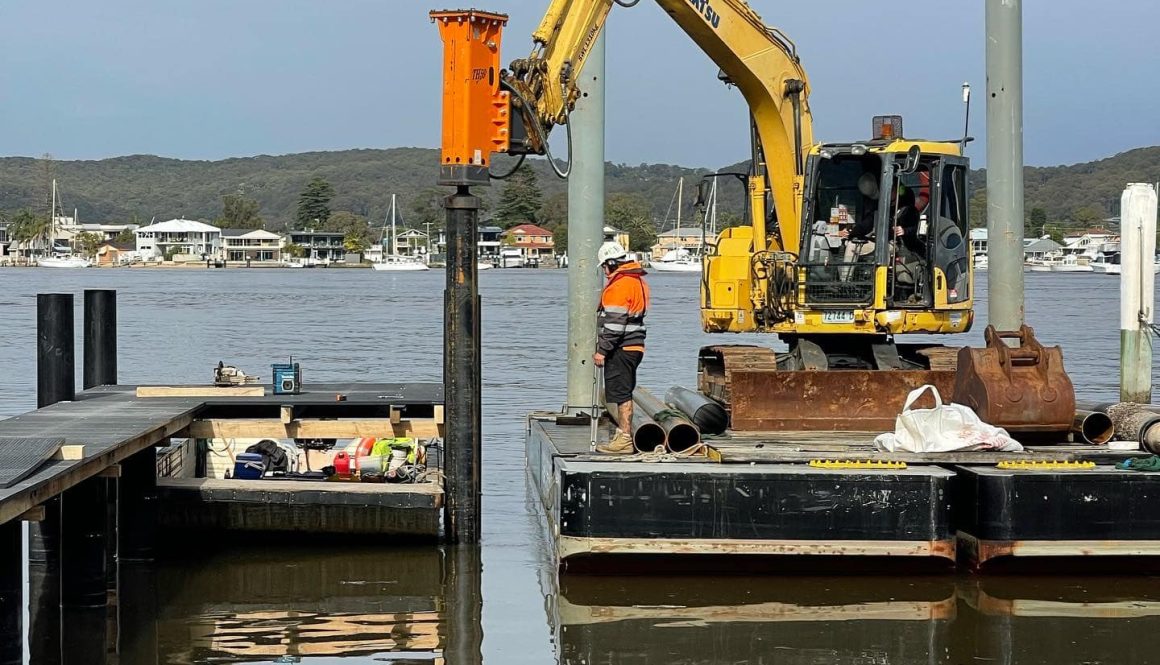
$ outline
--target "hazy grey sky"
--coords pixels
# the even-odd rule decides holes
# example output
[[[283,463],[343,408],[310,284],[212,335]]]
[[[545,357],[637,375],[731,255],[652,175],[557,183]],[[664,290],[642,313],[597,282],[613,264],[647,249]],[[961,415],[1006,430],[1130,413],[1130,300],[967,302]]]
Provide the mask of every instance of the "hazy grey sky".
[[[0,45],[0,154],[92,159],[138,153],[197,159],[347,148],[437,145],[441,44],[426,12],[456,3],[389,0],[3,0],[0,21],[6,29]],[[983,0],[818,0],[807,2],[751,0],[767,22],[781,28],[796,41],[812,83],[816,138],[845,141],[867,136],[872,114],[903,113],[908,136],[957,137],[962,127],[961,82],[970,80],[975,90],[972,133],[981,139],[969,150],[978,165],[983,163],[984,73]],[[1025,149],[1028,164],[1085,162],[1137,146],[1160,144],[1160,36],[1160,4],[1152,0],[1026,0],[1025,5]],[[716,168],[747,156],[746,110],[737,92],[719,84],[714,66],[653,2],[646,0],[633,9],[615,8],[609,22],[608,159],[624,163],[661,162]],[[510,13],[503,61],[524,55],[547,0],[476,0],[479,7]]]

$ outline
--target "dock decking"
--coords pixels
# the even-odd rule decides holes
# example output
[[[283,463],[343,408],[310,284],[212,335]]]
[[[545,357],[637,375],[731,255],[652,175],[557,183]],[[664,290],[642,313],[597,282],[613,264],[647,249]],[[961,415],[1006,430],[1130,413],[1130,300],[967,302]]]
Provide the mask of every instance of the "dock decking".
[[[75,399],[0,421],[0,448],[28,438],[59,438],[77,459],[52,459],[15,484],[0,491],[0,524],[21,518],[46,501],[118,465],[142,450],[163,444],[171,438],[261,437],[280,438],[349,438],[357,436],[405,436],[428,437],[441,435],[443,390],[441,384],[312,384],[300,394],[241,397],[137,397],[135,386],[104,386],[79,393]],[[163,525],[258,529],[278,531],[316,526],[319,534],[348,528],[351,532],[438,537],[442,482],[397,485],[295,481],[224,480],[198,483],[166,479],[161,483],[163,500],[172,499],[180,504],[180,511],[163,510]]]

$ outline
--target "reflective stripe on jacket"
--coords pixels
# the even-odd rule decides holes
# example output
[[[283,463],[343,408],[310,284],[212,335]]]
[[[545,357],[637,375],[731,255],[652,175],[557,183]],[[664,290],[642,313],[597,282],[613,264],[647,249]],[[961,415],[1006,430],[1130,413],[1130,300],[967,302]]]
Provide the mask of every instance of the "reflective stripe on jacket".
[[[649,303],[649,289],[643,278],[646,273],[638,262],[625,262],[613,273],[603,291],[599,310],[597,351],[606,356],[616,349],[643,352],[646,334],[644,319]]]

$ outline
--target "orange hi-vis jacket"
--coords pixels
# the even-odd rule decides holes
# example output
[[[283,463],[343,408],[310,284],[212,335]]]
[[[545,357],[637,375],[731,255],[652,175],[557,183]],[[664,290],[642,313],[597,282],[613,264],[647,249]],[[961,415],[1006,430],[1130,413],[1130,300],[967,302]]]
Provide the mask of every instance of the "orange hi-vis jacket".
[[[649,289],[643,278],[646,273],[638,262],[625,262],[611,275],[602,293],[599,310],[597,346],[597,352],[606,356],[617,349],[644,352],[646,333],[644,319],[649,303]]]

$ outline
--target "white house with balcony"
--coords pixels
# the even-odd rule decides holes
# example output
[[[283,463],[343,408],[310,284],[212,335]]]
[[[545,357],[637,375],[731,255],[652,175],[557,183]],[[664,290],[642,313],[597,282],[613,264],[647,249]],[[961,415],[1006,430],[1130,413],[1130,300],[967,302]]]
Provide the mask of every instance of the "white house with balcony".
[[[261,229],[222,229],[222,259],[231,262],[280,262],[282,258],[282,251],[286,241],[285,236]]]
[[[201,222],[184,219],[175,219],[138,228],[135,232],[137,253],[144,259],[183,256],[201,260],[216,258],[220,255],[222,244],[222,233],[220,228]]]

